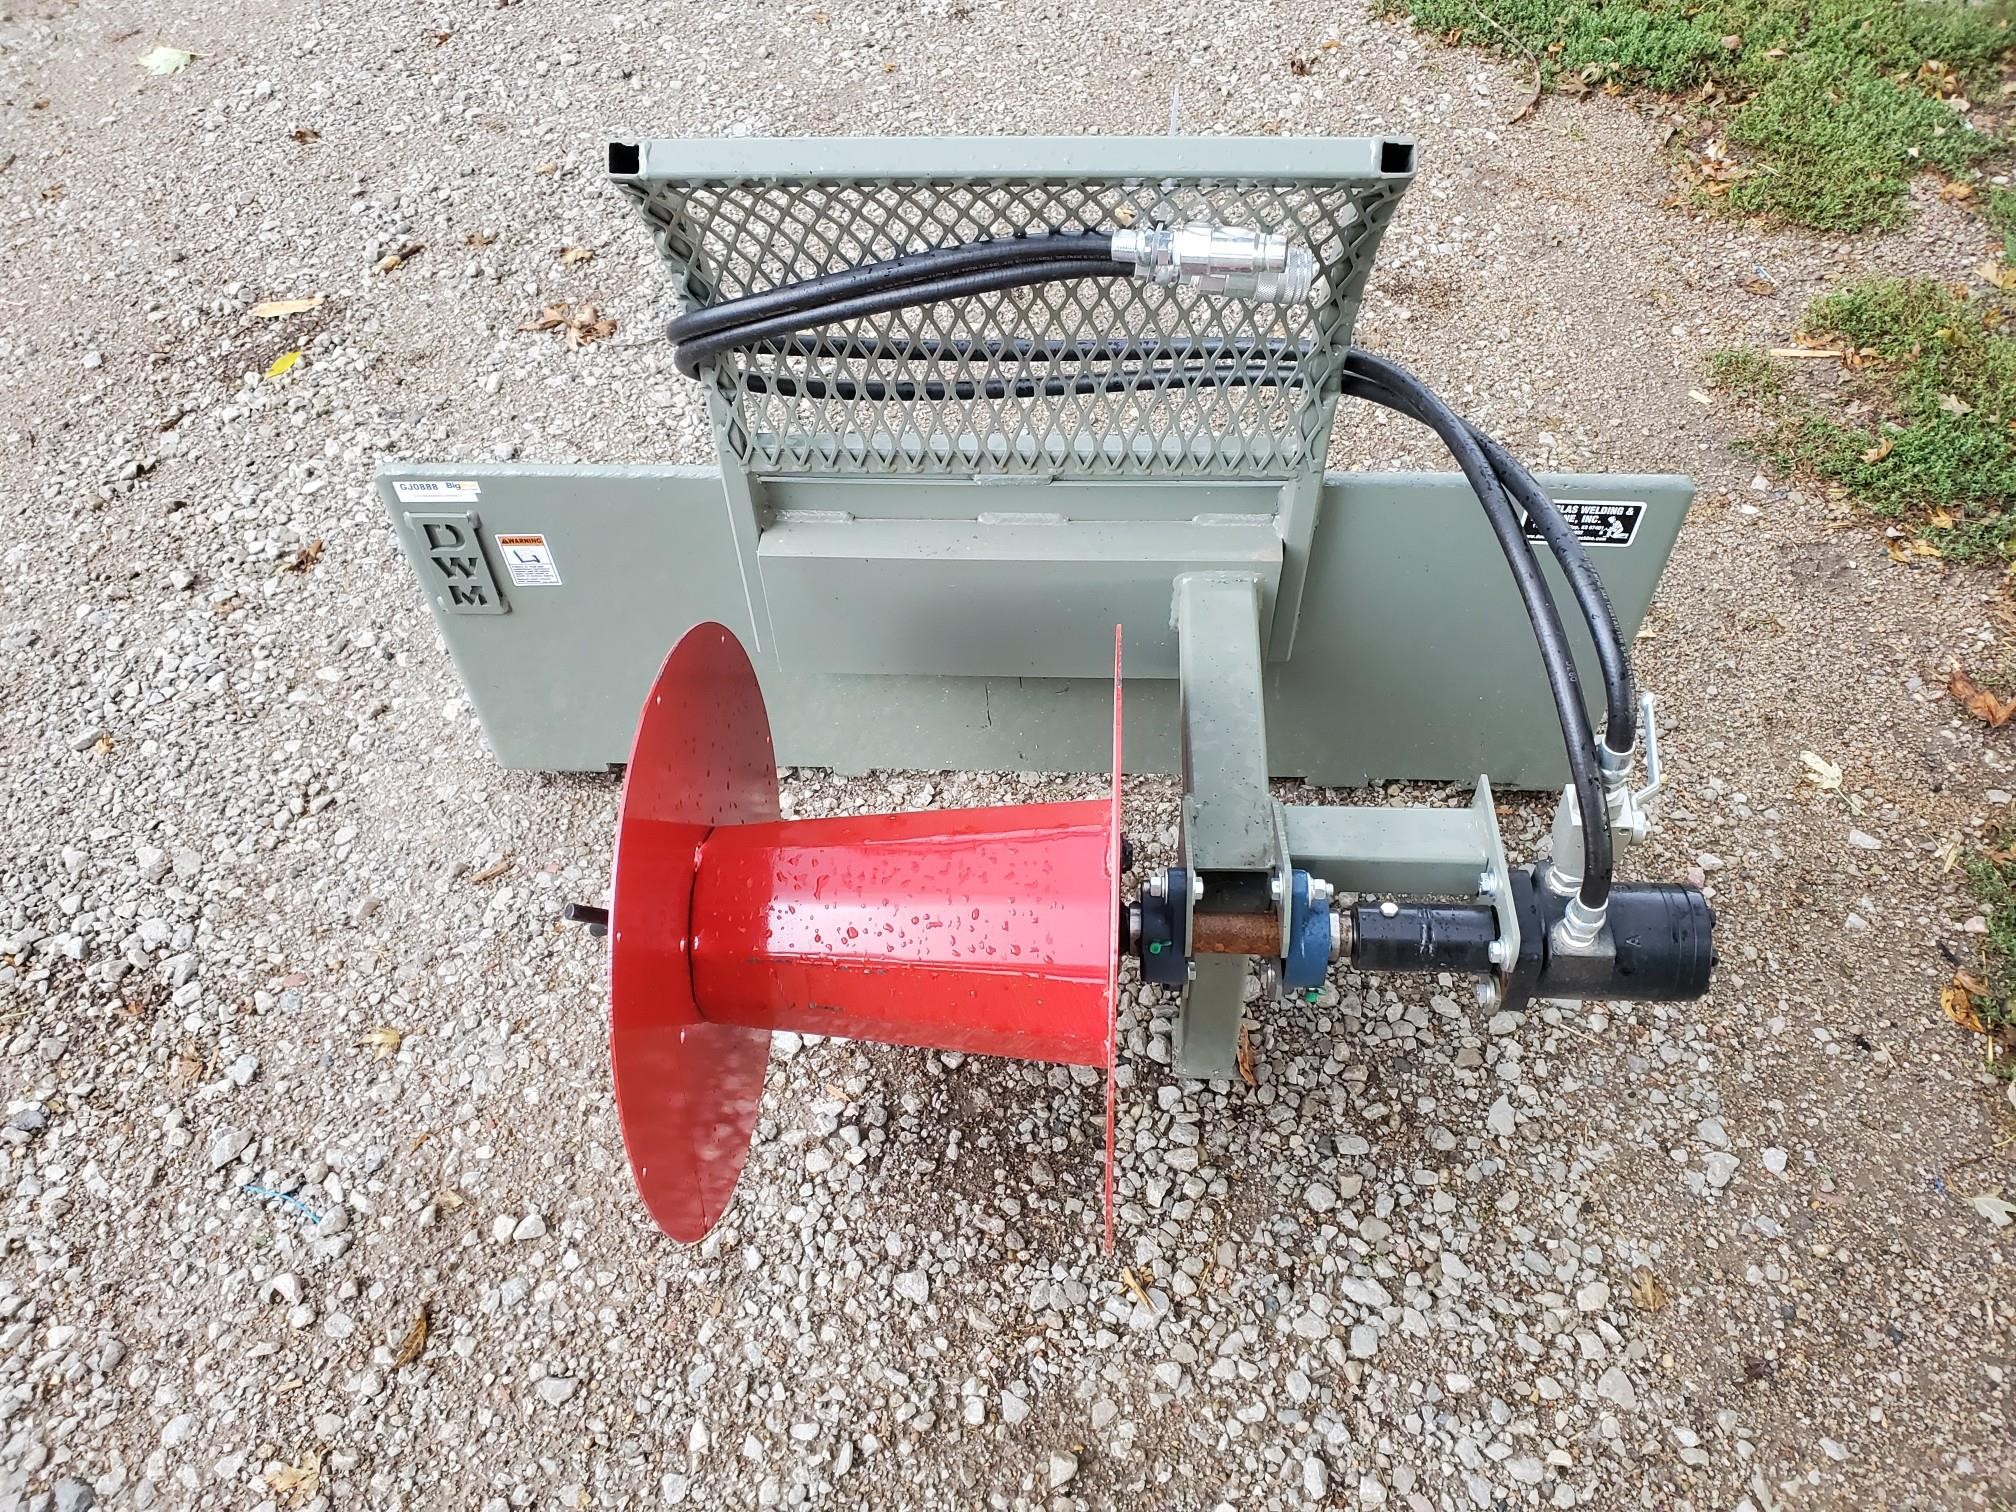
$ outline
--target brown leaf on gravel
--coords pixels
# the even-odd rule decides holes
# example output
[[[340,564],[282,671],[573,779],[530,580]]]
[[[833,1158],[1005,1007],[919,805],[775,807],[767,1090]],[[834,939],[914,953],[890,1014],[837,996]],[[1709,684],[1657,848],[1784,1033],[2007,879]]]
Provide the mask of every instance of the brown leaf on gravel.
[[[429,1336],[430,1318],[429,1305],[423,1304],[396,1351],[392,1363],[392,1370],[397,1370],[417,1360],[424,1351]]]
[[[1255,1056],[1247,1028],[1242,1024],[1239,1030],[1237,1043],[1236,1058],[1237,1069],[1242,1080],[1250,1087],[1257,1088],[1257,1080]]]
[[[1997,289],[2008,291],[2016,291],[2016,263],[2000,263],[1985,261],[1977,267],[1977,273],[1987,282]]]
[[[485,231],[475,231],[467,234],[464,239],[465,245],[473,247],[482,247],[494,244],[498,238],[496,233]]]
[[[1759,297],[1769,297],[1777,294],[1777,285],[1770,279],[1761,273],[1755,273],[1739,280],[1739,289]]]
[[[1975,683],[1963,670],[1956,666],[1950,674],[1947,686],[1948,693],[1969,712],[1986,723],[1992,729],[2000,729],[2016,716],[2016,698],[2001,699]]]
[[[401,1046],[404,1037],[403,1032],[388,1026],[382,1026],[372,1030],[358,1041],[359,1047],[372,1049],[374,1060],[381,1060],[394,1054]]]
[[[1940,990],[1940,1007],[1947,1017],[1964,1029],[1977,1034],[1985,1034],[1988,1028],[1980,1015],[1968,983],[1962,979],[1972,975],[1964,972],[1957,975]],[[1986,987],[1977,976],[1972,981]]]
[[[321,140],[321,133],[317,129],[306,127],[301,127],[293,130],[290,134],[291,139],[298,144],[308,144]]]
[[[317,563],[324,549],[324,541],[320,538],[316,538],[296,552],[293,558],[286,563],[282,570],[295,573],[305,573]]]
[[[560,248],[556,256],[563,265],[577,265],[591,261],[596,254],[592,248],[568,246]]]
[[[1669,1295],[1659,1277],[1648,1268],[1640,1267],[1631,1272],[1628,1281],[1628,1289],[1633,1302],[1642,1310],[1655,1313],[1665,1306]]]
[[[507,856],[488,866],[468,875],[466,880],[472,884],[483,884],[501,877],[510,871],[515,864],[514,860]]]
[[[521,331],[557,331],[562,333],[569,347],[581,348],[612,335],[618,327],[614,318],[602,316],[595,304],[583,302],[571,308],[563,302],[546,305],[536,316],[517,327]]]
[[[1153,1310],[1153,1302],[1133,1268],[1128,1267],[1123,1269],[1121,1279],[1126,1288],[1140,1304]]]
[[[291,1505],[301,1505],[318,1493],[320,1480],[320,1455],[312,1449],[304,1452],[297,1464],[278,1463],[264,1471],[263,1478],[268,1488],[278,1496],[285,1497]]]

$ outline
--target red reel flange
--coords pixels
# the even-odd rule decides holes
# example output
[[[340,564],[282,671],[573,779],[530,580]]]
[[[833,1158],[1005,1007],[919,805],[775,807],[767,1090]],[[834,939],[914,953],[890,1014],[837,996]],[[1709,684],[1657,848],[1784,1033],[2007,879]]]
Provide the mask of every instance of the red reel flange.
[[[682,1242],[703,1238],[725,1211],[748,1152],[774,1029],[1107,1068],[1106,1232],[1112,1238],[1113,1081],[1121,861],[1119,644],[1115,650],[1114,782],[1107,800],[792,821],[780,820],[769,726],[754,671],[733,632],[711,622],[691,629],[668,656],[645,704],[628,766],[619,821],[611,914],[612,1056],[621,1128],[636,1184],[658,1226]]]

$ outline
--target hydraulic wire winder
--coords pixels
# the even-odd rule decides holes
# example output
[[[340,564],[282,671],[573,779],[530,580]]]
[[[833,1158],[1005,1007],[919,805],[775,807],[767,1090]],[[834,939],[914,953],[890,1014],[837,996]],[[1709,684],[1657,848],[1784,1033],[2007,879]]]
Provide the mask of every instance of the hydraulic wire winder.
[[[1406,370],[1351,343],[1374,252],[1417,166],[1411,141],[1175,138],[612,142],[610,177],[640,207],[686,306],[668,330],[671,365],[705,394],[719,466],[396,465],[378,487],[497,757],[510,767],[626,771],[610,906],[569,910],[611,938],[613,1063],[626,1148],[649,1211],[676,1238],[704,1235],[729,1201],[753,1128],[773,1029],[1108,1067],[1108,1235],[1117,964],[1179,997],[1177,1070],[1229,1080],[1250,975],[1284,1013],[1331,971],[1465,973],[1488,1006],[1545,998],[1689,999],[1710,983],[1713,916],[1696,888],[1616,879],[1616,852],[1645,833],[1660,775],[1651,697],[1634,686],[1628,650],[1693,493],[1684,478],[1534,475]],[[779,819],[777,765],[1111,773],[1102,800],[796,821]],[[1325,471],[1340,397],[1376,404],[1433,430],[1456,461],[1450,476]],[[1121,771],[1181,773],[1180,855],[1123,898]],[[1289,805],[1273,799],[1270,777],[1341,786],[1388,779],[1475,780],[1468,808]],[[1500,842],[1490,784],[1562,789],[1549,859],[1515,868]]]

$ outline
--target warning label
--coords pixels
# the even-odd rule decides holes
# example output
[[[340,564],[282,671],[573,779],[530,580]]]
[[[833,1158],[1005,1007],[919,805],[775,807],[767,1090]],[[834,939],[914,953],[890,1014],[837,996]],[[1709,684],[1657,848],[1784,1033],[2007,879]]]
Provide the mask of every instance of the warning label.
[[[1564,518],[1581,542],[1587,545],[1623,547],[1631,545],[1647,506],[1640,501],[1559,500],[1556,504]],[[1524,532],[1529,540],[1538,542],[1543,538],[1530,517],[1525,523]]]
[[[517,586],[560,586],[562,581],[550,549],[543,534],[520,534],[496,534],[495,542],[506,566],[511,582]]]

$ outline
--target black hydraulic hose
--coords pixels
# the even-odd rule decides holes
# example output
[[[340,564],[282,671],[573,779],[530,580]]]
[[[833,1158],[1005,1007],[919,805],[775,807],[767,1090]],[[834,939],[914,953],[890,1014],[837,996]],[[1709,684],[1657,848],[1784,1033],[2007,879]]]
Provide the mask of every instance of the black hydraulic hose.
[[[1564,628],[1502,484],[1465,423],[1410,372],[1386,360],[1354,348],[1343,381],[1343,392],[1384,404],[1388,394],[1404,399],[1409,413],[1440,436],[1479,499],[1512,575],[1535,635],[1558,718],[1583,830],[1583,871],[1580,886],[1581,902],[1590,909],[1606,908],[1614,869],[1613,848],[1595,743]]]
[[[1558,563],[1590,631],[1605,689],[1606,714],[1604,744],[1614,754],[1629,757],[1635,744],[1637,711],[1633,672],[1613,604],[1582,543],[1555,502],[1516,458],[1494,439],[1473,425],[1468,428],[1503,483],[1524,509]]]
[[[1131,276],[1131,266],[1110,260],[1085,258],[968,271],[913,284],[873,288],[820,307],[722,327],[704,335],[683,340],[675,349],[675,367],[690,379],[723,351],[759,345],[821,326],[862,318],[900,308],[1067,279]]]
[[[1526,512],[1559,565],[1582,614],[1595,649],[1604,686],[1606,714],[1604,743],[1612,752],[1628,756],[1635,742],[1636,700],[1633,674],[1620,627],[1607,593],[1582,544],[1557,505],[1520,462],[1498,442],[1476,426],[1464,420],[1465,428],[1484,454],[1493,472]],[[1426,420],[1390,389],[1383,396],[1368,391],[1358,395],[1425,424]]]
[[[1175,388],[1301,387],[1304,381],[1298,376],[1231,364],[1213,365],[1162,365],[1071,377],[958,380],[846,379],[748,372],[740,380],[745,392],[814,400],[889,402],[995,400],[1160,392]]]
[[[881,262],[845,268],[814,277],[753,292],[722,303],[690,311],[669,323],[666,333],[674,345],[727,328],[779,315],[799,313],[866,292],[913,285],[960,273],[991,269],[1090,259],[1110,259],[1112,236],[1104,233],[1063,233],[1002,238],[903,254]]]

